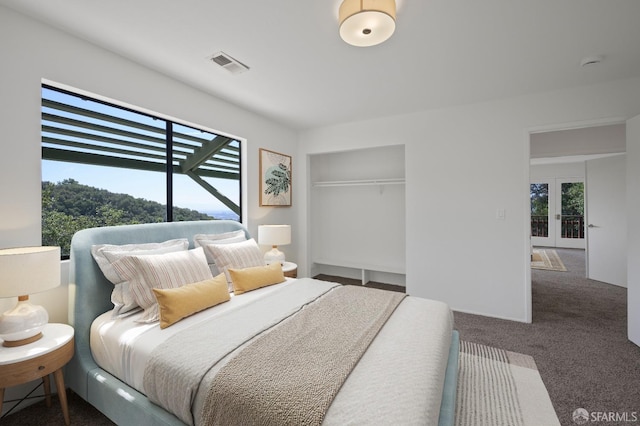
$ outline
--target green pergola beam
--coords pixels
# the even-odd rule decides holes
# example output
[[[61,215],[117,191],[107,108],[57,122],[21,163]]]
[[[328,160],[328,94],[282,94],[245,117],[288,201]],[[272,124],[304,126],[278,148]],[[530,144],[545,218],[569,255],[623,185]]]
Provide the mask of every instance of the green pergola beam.
[[[166,126],[152,126],[147,118],[156,119],[145,114],[131,111],[131,114],[137,114],[143,122],[66,104],[48,99],[42,99],[42,106],[42,158],[46,160],[59,161],[162,173],[166,172]],[[240,215],[240,207],[221,193],[203,178],[240,180],[240,150],[235,139],[201,130],[203,138],[180,131],[174,126],[172,142],[173,146],[172,172],[188,176],[235,213]]]
[[[235,213],[240,216],[241,214],[240,207],[228,198],[222,194],[214,187],[207,182],[198,175],[191,171],[187,171],[185,174],[188,176],[201,186],[208,192],[216,198],[222,203]]]
[[[205,143],[199,148],[197,149],[182,162],[181,166],[184,172],[196,170],[201,164],[205,163],[229,143],[229,142],[233,140],[227,137],[219,136],[214,139]]]
[[[42,158],[46,160],[68,162],[86,164],[109,167],[114,167],[156,172],[166,172],[165,162],[154,162],[141,160],[107,156],[98,154],[70,151],[54,148],[42,147]],[[199,170],[200,174],[205,177],[236,180],[240,180],[239,173],[228,172],[209,170]],[[179,174],[183,174],[181,168],[177,165],[172,168],[173,173]]]
[[[126,119],[103,113],[69,105],[55,101],[43,99],[42,106],[48,108],[94,119],[113,123],[122,126],[130,127],[145,131],[164,135],[166,132],[165,126],[159,127],[153,126],[135,121]],[[174,135],[182,139],[198,143],[202,143],[205,138],[201,138],[180,132],[174,132]],[[134,114],[145,115],[139,113]],[[43,118],[46,113],[43,113]],[[53,116],[57,117],[61,116]]]

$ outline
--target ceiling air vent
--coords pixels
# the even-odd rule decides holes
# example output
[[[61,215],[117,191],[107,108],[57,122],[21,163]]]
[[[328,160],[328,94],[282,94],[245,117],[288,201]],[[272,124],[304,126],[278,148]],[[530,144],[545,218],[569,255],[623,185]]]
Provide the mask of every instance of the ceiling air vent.
[[[223,52],[218,52],[213,54],[209,59],[216,64],[224,68],[233,74],[238,74],[249,70],[249,67],[240,62],[227,54]]]

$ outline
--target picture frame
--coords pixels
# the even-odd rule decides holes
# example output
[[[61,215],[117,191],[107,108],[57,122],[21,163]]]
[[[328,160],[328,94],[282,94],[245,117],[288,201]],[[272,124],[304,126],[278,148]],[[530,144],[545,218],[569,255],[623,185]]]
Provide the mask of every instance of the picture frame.
[[[292,157],[288,155],[261,148],[259,150],[259,167],[260,185],[259,202],[260,206],[287,207],[292,205]]]

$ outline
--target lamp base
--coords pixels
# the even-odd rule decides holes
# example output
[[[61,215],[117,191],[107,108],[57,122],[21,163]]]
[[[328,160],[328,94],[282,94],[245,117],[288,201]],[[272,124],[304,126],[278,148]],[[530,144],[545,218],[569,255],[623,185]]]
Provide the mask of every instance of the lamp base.
[[[6,312],[0,316],[0,336],[4,341],[3,345],[10,347],[19,346],[33,342],[42,337],[42,330],[48,322],[48,314],[45,308],[30,303],[27,296],[19,296],[17,305],[12,309]]]
[[[285,256],[283,252],[279,251],[276,246],[272,246],[272,249],[268,251],[264,254],[264,259],[266,264],[269,265],[272,263],[278,262],[282,265],[284,265],[285,260]]]
[[[28,344],[36,341],[43,337],[42,333],[40,331],[37,335],[27,338],[19,340],[13,341],[4,340],[3,345],[5,347],[16,347]]]

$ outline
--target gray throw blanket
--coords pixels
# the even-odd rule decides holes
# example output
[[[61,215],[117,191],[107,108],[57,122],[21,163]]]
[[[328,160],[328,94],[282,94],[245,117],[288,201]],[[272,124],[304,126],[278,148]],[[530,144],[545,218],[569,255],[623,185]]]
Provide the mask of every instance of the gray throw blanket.
[[[190,425],[194,425],[193,405],[201,387],[206,390],[216,371],[234,352],[252,339],[285,319],[334,288],[339,284],[303,278],[293,285],[289,285],[246,304],[235,308],[190,327],[171,337],[161,344],[151,353],[144,372],[144,392],[150,400],[174,414],[185,423]]]
[[[217,374],[209,387],[203,410],[196,419],[196,424],[205,425],[320,425],[329,406],[354,367],[387,320],[406,295],[372,289],[345,286],[337,288],[315,302],[306,306],[299,312],[268,332],[258,337],[225,365]]]

